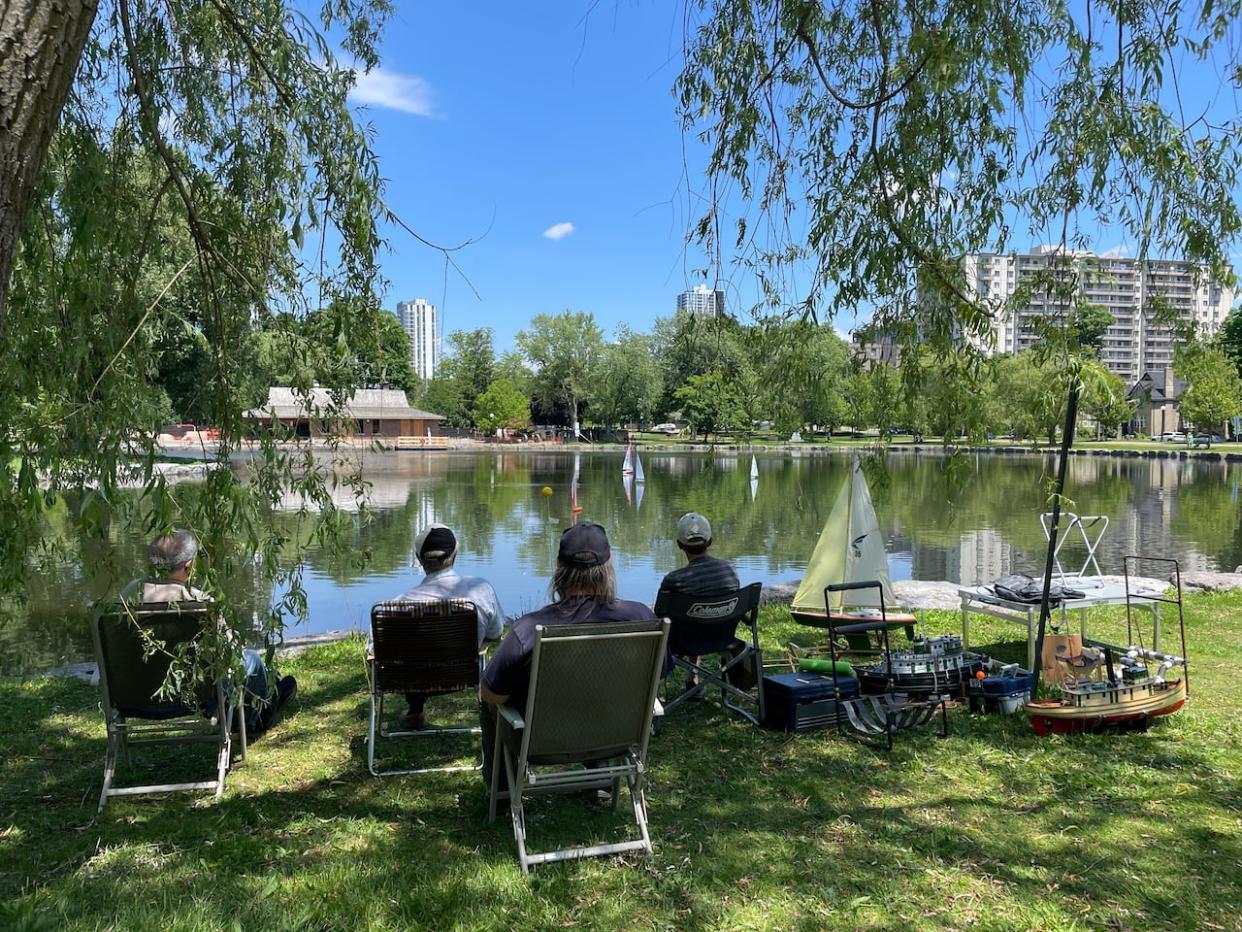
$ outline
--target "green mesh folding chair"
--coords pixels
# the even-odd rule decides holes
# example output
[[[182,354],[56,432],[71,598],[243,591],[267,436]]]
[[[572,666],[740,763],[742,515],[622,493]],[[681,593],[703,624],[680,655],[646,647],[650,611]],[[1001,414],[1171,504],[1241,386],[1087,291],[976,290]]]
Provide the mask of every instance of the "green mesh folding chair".
[[[208,603],[174,602],[111,606],[97,615],[92,626],[107,735],[107,750],[99,812],[111,797],[209,789],[219,800],[232,762],[233,740],[230,723],[237,719],[241,758],[246,756],[245,715],[241,714],[242,688],[223,678],[177,702],[157,697],[176,655],[183,653],[191,660],[198,638],[212,621]],[[218,746],[215,779],[189,782],[114,786],[119,755],[131,764],[130,749],[137,746],[206,742]]]
[[[373,776],[382,776],[478,770],[482,765],[433,767],[379,771],[375,765],[376,738],[434,738],[452,735],[479,735],[480,727],[436,727],[417,730],[389,731],[384,726],[384,698],[387,693],[422,693],[429,696],[450,694],[478,688],[481,662],[478,644],[477,610],[473,602],[450,599],[424,602],[406,601],[381,602],[373,606],[371,614],[372,642],[366,659],[371,701],[368,746],[368,769]]]
[[[668,620],[536,627],[527,702],[523,713],[500,705],[489,793],[489,823],[495,820],[502,766],[520,863],[524,874],[537,864],[635,851],[652,852],[645,801],[646,752],[669,630]],[[614,811],[619,807],[622,781],[626,784],[639,838],[622,842],[568,848],[542,853],[528,852],[524,799],[535,795],[611,787]]]

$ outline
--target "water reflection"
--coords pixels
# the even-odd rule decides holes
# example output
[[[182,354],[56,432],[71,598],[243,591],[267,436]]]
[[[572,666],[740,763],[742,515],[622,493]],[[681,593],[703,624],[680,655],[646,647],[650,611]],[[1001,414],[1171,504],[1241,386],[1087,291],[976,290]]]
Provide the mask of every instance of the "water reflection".
[[[405,590],[418,576],[412,545],[419,527],[436,520],[455,528],[461,543],[460,569],[492,579],[510,614],[541,605],[560,532],[573,521],[574,454],[513,451],[494,453],[414,453],[373,456],[366,462],[371,510],[368,521],[357,520],[353,548],[341,555],[313,549],[304,576],[310,611],[303,632],[366,626],[370,604]],[[623,596],[650,601],[661,576],[683,560],[672,539],[677,518],[686,511],[700,511],[712,520],[719,555],[735,561],[743,581],[784,581],[800,575],[848,469],[847,456],[759,454],[759,478],[751,477],[750,456],[653,452],[644,457],[645,483],[624,481],[621,450],[581,454],[576,495],[582,518],[609,528]],[[867,464],[877,513],[886,535],[893,578],[946,579],[976,584],[1013,571],[1035,571],[1043,565],[1044,541],[1039,522],[1053,468],[1052,457],[971,456],[947,470],[941,457],[892,454],[881,471]],[[1185,569],[1231,569],[1242,561],[1241,466],[1234,464],[1128,458],[1076,457],[1070,461],[1069,494],[1079,514],[1108,514],[1112,523],[1097,554],[1106,572],[1120,572],[1123,554],[1140,552],[1181,558]],[[11,672],[89,656],[89,644],[82,606],[141,572],[145,541],[117,540],[108,555],[119,568],[114,578],[86,578],[79,563],[32,567],[30,604],[0,607],[0,671]],[[47,532],[81,548],[74,507],[63,507],[50,514]],[[309,532],[291,500],[270,518],[284,532],[297,539]],[[232,597],[262,607],[274,596],[243,576],[232,583]],[[1065,565],[1080,565],[1085,555],[1080,542],[1069,541],[1062,552]],[[338,506],[349,507],[353,493],[340,490]]]

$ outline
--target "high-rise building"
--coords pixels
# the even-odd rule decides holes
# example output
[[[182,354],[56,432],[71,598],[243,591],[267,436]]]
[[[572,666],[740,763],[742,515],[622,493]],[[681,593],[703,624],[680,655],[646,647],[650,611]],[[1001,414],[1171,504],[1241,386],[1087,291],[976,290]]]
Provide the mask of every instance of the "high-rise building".
[[[722,317],[725,312],[725,295],[723,290],[715,289],[709,289],[706,284],[700,284],[693,289],[679,294],[676,301],[676,310],[681,311],[686,311],[693,315],[717,318]]]
[[[1185,261],[1161,259],[1139,259],[1079,252],[1069,254],[1078,277],[1078,287],[1086,301],[1106,308],[1114,317],[1100,348],[1100,362],[1132,384],[1145,372],[1170,366],[1175,342],[1170,327],[1156,320],[1165,305],[1184,322],[1193,322],[1203,337],[1214,336],[1232,307],[1234,291],[1211,279],[1206,269]],[[998,300],[1011,298],[1018,290],[1030,292],[1024,305],[1005,315],[998,315],[993,324],[994,346],[984,348],[1000,353],[1015,353],[1033,346],[1041,338],[1032,325],[1061,313],[1063,298],[1047,289],[1049,265],[1065,257],[1059,247],[1044,246],[1024,255],[981,254],[968,256],[964,262],[968,286],[981,298]],[[1055,268],[1052,275],[1064,274]]]
[[[422,298],[409,302],[399,302],[397,306],[397,316],[410,338],[412,367],[417,375],[424,380],[432,379],[440,362],[442,345],[441,317],[434,305]]]

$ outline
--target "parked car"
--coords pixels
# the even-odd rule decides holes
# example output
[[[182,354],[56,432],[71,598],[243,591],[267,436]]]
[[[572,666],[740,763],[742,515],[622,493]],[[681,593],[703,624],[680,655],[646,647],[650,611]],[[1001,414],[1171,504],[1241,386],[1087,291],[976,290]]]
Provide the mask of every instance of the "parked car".
[[[1167,431],[1160,434],[1159,439],[1162,442],[1167,442],[1182,443],[1186,442],[1187,436],[1184,432]]]
[[[1210,443],[1218,443],[1222,441],[1221,437],[1214,433],[1210,434],[1204,433],[1191,436],[1189,440],[1191,445],[1207,445]]]
[[[676,424],[670,423],[664,423],[653,426],[651,429],[652,432],[673,435],[679,434],[681,431]]]

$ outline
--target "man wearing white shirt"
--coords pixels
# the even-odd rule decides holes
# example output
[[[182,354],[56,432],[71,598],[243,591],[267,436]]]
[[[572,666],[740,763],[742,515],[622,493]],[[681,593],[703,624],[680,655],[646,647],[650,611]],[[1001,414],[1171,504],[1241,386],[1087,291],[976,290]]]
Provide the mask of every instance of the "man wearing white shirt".
[[[422,602],[445,599],[462,599],[473,603],[477,610],[479,651],[483,651],[486,644],[500,640],[508,621],[492,585],[482,578],[459,575],[454,568],[458,547],[455,535],[446,525],[436,523],[424,528],[415,539],[416,556],[426,575],[420,583],[398,596],[397,600]],[[421,693],[406,693],[409,708],[401,719],[403,726],[413,729],[426,728],[425,707],[427,696]]]

